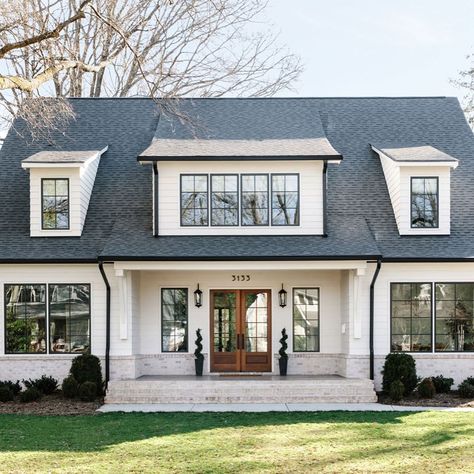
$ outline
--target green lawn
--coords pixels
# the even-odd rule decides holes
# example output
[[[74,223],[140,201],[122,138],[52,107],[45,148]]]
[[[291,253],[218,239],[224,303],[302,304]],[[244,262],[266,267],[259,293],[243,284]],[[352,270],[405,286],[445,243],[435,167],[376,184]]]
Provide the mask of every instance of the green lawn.
[[[196,413],[149,414],[110,414],[70,417],[61,416],[47,417],[20,415],[0,415],[0,472],[112,472],[241,473],[261,472],[282,473],[337,472],[372,472],[417,473],[474,472],[474,413],[449,413],[435,412],[413,413],[360,413],[329,412],[323,413],[200,414]]]

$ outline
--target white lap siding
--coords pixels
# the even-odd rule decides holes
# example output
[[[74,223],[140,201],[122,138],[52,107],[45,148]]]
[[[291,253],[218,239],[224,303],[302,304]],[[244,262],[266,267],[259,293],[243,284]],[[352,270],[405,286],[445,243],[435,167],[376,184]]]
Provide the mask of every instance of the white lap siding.
[[[432,283],[441,282],[445,283],[454,282],[474,282],[474,264],[468,263],[383,263],[375,289],[375,326],[376,384],[377,388],[381,388],[381,371],[385,357],[390,351],[391,342],[390,338],[391,330],[390,299],[390,284],[395,282]],[[452,353],[444,352],[421,353],[409,352],[416,359],[418,376],[425,377],[443,374],[442,375],[453,378],[456,385],[469,376],[474,376],[474,353],[464,352],[458,352]],[[373,271],[373,267],[367,274],[365,285],[369,286]],[[433,305],[435,304],[434,291],[433,287]]]
[[[321,235],[323,231],[323,201],[322,172],[323,166],[321,161],[307,161],[284,160],[280,161],[247,161],[231,162],[227,161],[181,162],[159,162],[159,235],[226,235],[293,234]],[[300,202],[300,225],[296,226],[204,226],[180,227],[180,174],[265,174],[278,173],[299,174]],[[269,175],[269,194],[270,216],[271,222],[271,178]]]
[[[50,375],[60,379],[66,376],[69,370],[71,361],[78,354],[5,354],[5,299],[4,284],[37,284],[62,283],[66,284],[79,283],[86,283],[91,285],[90,297],[91,311],[91,352],[101,357],[105,355],[105,306],[106,296],[104,283],[98,269],[97,265],[79,265],[0,265],[0,303],[1,307],[0,330],[0,380],[14,380],[33,377],[38,377],[43,374]]]

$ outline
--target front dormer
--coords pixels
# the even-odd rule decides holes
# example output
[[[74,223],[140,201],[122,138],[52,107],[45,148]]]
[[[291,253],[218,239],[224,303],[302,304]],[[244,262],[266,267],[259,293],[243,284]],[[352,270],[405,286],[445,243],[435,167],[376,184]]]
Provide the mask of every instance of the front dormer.
[[[450,210],[450,174],[458,165],[458,160],[443,152],[431,146],[405,147],[401,148],[372,146],[373,150],[379,155],[386,181],[400,236],[401,235],[449,235],[451,215]]]
[[[42,151],[31,156],[22,161],[22,168],[29,171],[30,177],[30,236],[35,237],[56,237],[81,236],[94,183],[101,155],[108,149],[99,150],[77,151]]]

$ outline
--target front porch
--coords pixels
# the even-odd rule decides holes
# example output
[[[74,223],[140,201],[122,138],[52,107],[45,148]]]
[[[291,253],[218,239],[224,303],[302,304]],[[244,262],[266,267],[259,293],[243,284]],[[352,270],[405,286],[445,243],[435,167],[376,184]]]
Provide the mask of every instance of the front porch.
[[[220,374],[222,375],[188,376],[179,375],[173,376],[145,376],[132,380],[114,380],[110,382],[105,402],[107,404],[248,404],[303,404],[326,403],[372,403],[377,401],[373,380],[358,378],[346,378],[335,375],[316,376],[300,375],[290,375],[283,377],[266,374]]]

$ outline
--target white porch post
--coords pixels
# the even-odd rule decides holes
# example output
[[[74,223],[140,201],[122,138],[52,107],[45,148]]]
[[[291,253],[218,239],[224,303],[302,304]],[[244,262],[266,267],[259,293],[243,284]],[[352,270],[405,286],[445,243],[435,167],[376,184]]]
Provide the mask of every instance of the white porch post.
[[[116,269],[115,273],[118,280],[119,311],[119,336],[121,340],[128,340],[130,336],[132,321],[131,322],[132,314],[132,297],[131,272],[123,269]]]
[[[358,268],[353,272],[352,295],[353,293],[351,313],[352,317],[353,335],[353,339],[360,339],[362,336],[362,318],[360,300],[360,294],[361,288],[360,277],[365,276],[365,268]]]

